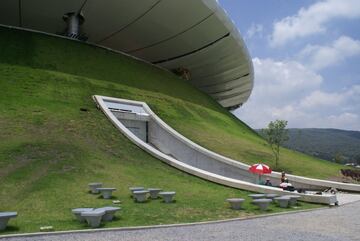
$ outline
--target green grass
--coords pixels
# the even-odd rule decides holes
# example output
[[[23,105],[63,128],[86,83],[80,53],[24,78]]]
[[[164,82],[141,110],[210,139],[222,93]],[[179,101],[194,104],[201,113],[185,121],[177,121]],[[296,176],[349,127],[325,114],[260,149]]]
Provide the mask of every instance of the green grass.
[[[119,189],[113,194],[123,202],[121,213],[116,221],[107,223],[105,227],[189,222],[230,218],[259,214],[257,208],[247,202],[243,211],[234,211],[229,209],[225,199],[231,197],[246,197],[249,193],[215,184],[181,172],[157,160],[138,148],[118,132],[95,106],[90,96],[97,94],[146,101],[159,116],[185,136],[210,149],[241,161],[252,163],[260,159],[272,165],[271,151],[264,141],[252,130],[225,110],[210,98],[170,73],[124,56],[76,42],[30,33],[0,28],[0,206],[0,210],[15,210],[19,212],[19,217],[10,221],[10,227],[5,233],[38,231],[40,226],[52,225],[57,230],[86,228],[74,220],[70,210],[76,207],[111,205],[111,201],[102,199],[87,193],[87,183],[97,181]],[[291,173],[324,178],[337,175],[340,166],[283,149],[281,163]],[[177,191],[176,202],[167,206],[158,200],[143,204],[136,204],[129,197],[128,186],[147,186]],[[305,209],[320,206],[303,203],[300,208]],[[270,212],[284,211],[272,205]],[[87,112],[79,110],[86,107]]]
[[[34,69],[41,69],[57,72],[53,79],[66,79],[66,83],[59,81],[51,85],[47,84],[46,75],[52,72],[43,73],[43,80],[39,80],[38,73],[27,73],[27,71],[18,71],[17,79],[12,86],[1,86],[3,92],[13,91],[17,92],[21,91],[34,93],[33,88],[39,97],[43,96],[48,98],[45,109],[54,108],[67,98],[76,102],[79,106],[83,105],[92,106],[93,104],[89,99],[92,94],[100,94],[143,101],[147,102],[155,112],[175,129],[190,139],[209,149],[234,159],[250,164],[261,161],[273,167],[274,161],[270,148],[264,140],[244,123],[237,119],[208,96],[200,92],[184,81],[165,71],[118,54],[77,42],[36,34],[0,28],[0,46],[5,46],[0,49],[0,62],[12,66],[24,66]],[[331,177],[340,176],[339,171],[342,166],[286,149],[282,149],[279,168],[293,174],[326,179]],[[15,78],[10,67],[3,69],[3,78]],[[4,101],[16,93],[7,93],[0,96],[0,100]],[[52,96],[61,95],[62,99],[56,101]],[[21,90],[19,85],[21,81],[26,81]],[[86,90],[80,91],[76,89],[80,86]],[[44,89],[39,93],[38,88]],[[35,102],[40,100],[33,98]],[[206,132],[196,130],[207,130]]]

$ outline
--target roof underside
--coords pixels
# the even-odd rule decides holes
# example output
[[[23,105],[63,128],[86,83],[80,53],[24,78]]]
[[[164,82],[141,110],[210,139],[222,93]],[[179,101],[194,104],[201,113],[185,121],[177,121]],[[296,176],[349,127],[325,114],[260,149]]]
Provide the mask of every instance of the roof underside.
[[[210,95],[224,107],[232,108],[242,104],[247,100],[253,87],[253,69],[250,57],[237,29],[215,0],[144,0],[138,1],[128,0],[0,0],[0,23],[2,24],[32,29],[55,34],[63,34],[66,28],[66,24],[61,17],[66,13],[73,12],[82,12],[85,19],[81,29],[86,35],[89,42],[124,52],[171,70],[180,68],[189,70],[191,75],[190,81],[197,87]]]

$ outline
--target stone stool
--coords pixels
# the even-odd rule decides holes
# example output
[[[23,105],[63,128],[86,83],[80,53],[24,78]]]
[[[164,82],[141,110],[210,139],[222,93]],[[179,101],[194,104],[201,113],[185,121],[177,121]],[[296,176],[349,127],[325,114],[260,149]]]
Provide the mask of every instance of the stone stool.
[[[253,200],[258,199],[262,199],[266,197],[266,194],[251,194],[247,196],[251,197]]]
[[[163,190],[162,189],[156,188],[148,188],[148,190],[150,193],[151,200],[152,199],[157,199],[158,197],[159,192]]]
[[[94,228],[98,228],[100,226],[103,215],[105,215],[105,211],[103,210],[93,210],[91,211],[82,212],[81,215],[83,217],[84,217],[90,227]]]
[[[74,208],[76,209],[72,209],[72,212],[78,220],[78,221],[83,222],[85,222],[85,218],[81,216],[81,213],[84,212],[92,211],[94,209],[92,208]]]
[[[17,216],[17,212],[0,212],[0,231],[5,230],[8,222],[10,218],[13,218]]]
[[[97,190],[101,192],[101,196],[102,195],[104,199],[110,199],[112,196],[112,192],[116,190],[116,188],[97,188]]]
[[[98,188],[101,188],[102,187],[102,183],[89,183],[88,185],[92,194],[97,194],[100,192],[96,189]]]
[[[272,199],[274,202],[274,198],[280,196],[277,194],[267,194],[266,193],[265,198],[270,199]]]
[[[141,191],[146,189],[143,187],[129,187],[129,189],[131,192],[131,196],[133,196],[133,192],[136,191]]]
[[[269,205],[272,201],[271,199],[259,198],[261,199],[256,199],[252,201],[252,203],[258,206],[259,206],[260,210],[263,211],[267,210],[267,209]]]
[[[105,213],[102,217],[102,221],[112,221],[114,216],[117,211],[121,210],[121,208],[119,207],[114,207],[108,206],[110,207],[105,207],[94,209],[97,210],[101,210],[105,211]]]
[[[287,208],[289,204],[290,198],[285,196],[280,196],[282,197],[277,197],[273,199],[276,200],[281,208]]]
[[[139,191],[134,191],[133,194],[134,197],[136,202],[145,202],[147,199],[147,194],[150,192],[146,190],[141,190]]]
[[[287,197],[291,200],[289,200],[289,205],[291,206],[295,206],[297,204],[297,200],[301,197],[297,195],[286,195],[283,197]]]
[[[168,192],[160,192],[159,195],[163,198],[165,203],[171,203],[173,200],[174,195],[175,197],[176,192],[172,191]]]
[[[241,209],[242,203],[246,200],[242,198],[230,198],[226,200],[230,203],[232,209],[237,210]]]

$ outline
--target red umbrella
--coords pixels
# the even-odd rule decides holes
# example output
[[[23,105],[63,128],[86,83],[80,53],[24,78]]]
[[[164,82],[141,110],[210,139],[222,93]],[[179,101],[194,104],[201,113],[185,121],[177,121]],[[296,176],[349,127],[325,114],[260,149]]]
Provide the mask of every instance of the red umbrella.
[[[249,171],[253,173],[259,174],[259,175],[263,174],[267,174],[272,172],[272,171],[270,167],[264,164],[252,164],[254,165],[250,166]]]
[[[261,177],[262,174],[267,174],[272,172],[271,168],[268,166],[264,164],[253,164],[253,165],[249,167],[249,171],[255,174],[257,174],[259,175],[258,180],[255,180],[256,183],[261,184],[262,184]]]

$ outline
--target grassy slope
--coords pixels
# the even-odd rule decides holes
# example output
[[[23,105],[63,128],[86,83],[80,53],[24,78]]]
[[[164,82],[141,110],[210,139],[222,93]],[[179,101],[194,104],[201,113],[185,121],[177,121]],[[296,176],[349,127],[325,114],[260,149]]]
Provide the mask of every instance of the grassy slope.
[[[120,84],[139,89],[133,93],[122,87],[107,94],[112,96],[146,101],[160,117],[185,136],[210,149],[232,158],[248,163],[253,163],[261,160],[271,165],[273,164],[272,153],[264,140],[259,137],[256,133],[221,107],[209,97],[193,88],[192,86],[168,73],[153,67],[145,65],[129,58],[94,47],[65,40],[21,32],[4,30],[0,30],[0,44],[7,47],[0,49],[0,62],[56,71],[76,75],[76,79],[86,77],[105,81],[107,89],[112,89],[116,84]],[[326,178],[337,175],[341,166],[288,150],[283,148],[281,158],[281,168],[295,174],[313,177]],[[81,101],[86,101],[90,94],[105,94],[98,89],[94,89],[89,95],[83,95]],[[71,96],[71,87],[70,87],[67,94]]]
[[[95,107],[90,95],[97,94],[147,101],[155,112],[176,129],[197,142],[213,150],[250,163],[262,157],[270,157],[270,152],[263,141],[249,128],[229,114],[208,97],[172,75],[163,71],[120,55],[114,54],[101,49],[65,40],[0,28],[0,198],[0,210],[17,210],[21,215],[10,223],[14,225],[10,231],[37,231],[40,225],[54,225],[57,230],[82,228],[83,226],[74,221],[69,211],[72,207],[111,205],[110,201],[100,199],[85,192],[87,183],[93,181],[100,181],[119,190],[114,194],[123,201],[123,211],[120,219],[105,226],[118,226],[184,222],[250,215],[259,212],[251,205],[246,203],[246,211],[234,212],[228,209],[223,199],[234,196],[244,196],[248,193],[207,182],[169,167],[140,150],[119,133]],[[177,204],[165,205],[157,201],[146,204],[135,204],[129,199],[127,187],[137,185],[154,186],[177,191]],[[299,159],[294,165],[294,172],[313,175],[317,174],[297,167],[297,162],[302,162],[301,166],[311,165],[315,160],[286,150],[286,159]],[[324,176],[335,175],[339,166],[316,160],[315,164],[327,171]],[[79,111],[79,107],[88,108],[88,112]],[[304,209],[315,205],[303,204]],[[278,211],[277,207],[272,207],[272,211]],[[210,130],[205,132],[193,130]]]

